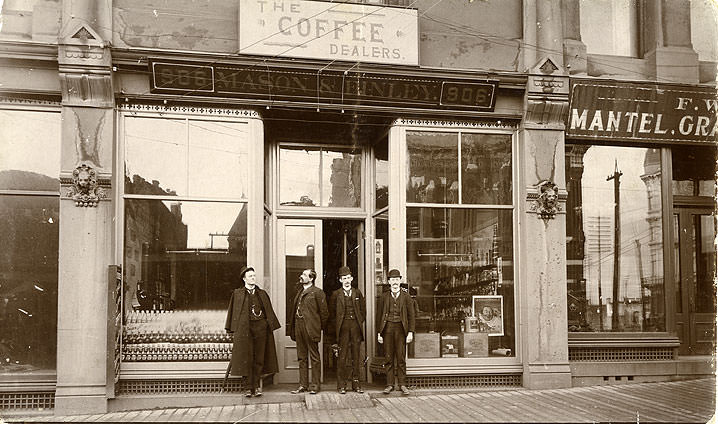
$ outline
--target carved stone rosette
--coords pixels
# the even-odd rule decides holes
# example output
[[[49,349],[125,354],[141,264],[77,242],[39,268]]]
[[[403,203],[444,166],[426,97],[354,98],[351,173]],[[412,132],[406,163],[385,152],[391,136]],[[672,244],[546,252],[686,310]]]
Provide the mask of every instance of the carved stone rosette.
[[[527,199],[529,205],[528,212],[537,214],[538,217],[544,220],[554,219],[557,213],[565,213],[563,204],[567,198],[566,194],[560,193],[557,185],[551,181],[547,180],[543,180],[536,185],[536,192],[528,192]]]
[[[110,180],[105,178],[98,178],[95,170],[90,166],[86,164],[82,164],[72,171],[72,178],[64,177],[60,178],[62,189],[62,198],[74,200],[77,207],[95,207],[100,200],[109,200]]]

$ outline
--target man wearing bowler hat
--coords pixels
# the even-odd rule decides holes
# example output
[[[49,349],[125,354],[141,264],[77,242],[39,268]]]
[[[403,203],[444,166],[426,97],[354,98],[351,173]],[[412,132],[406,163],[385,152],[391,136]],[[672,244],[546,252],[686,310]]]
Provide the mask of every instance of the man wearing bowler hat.
[[[353,276],[349,267],[343,266],[338,271],[339,280],[342,287],[332,293],[329,304],[330,318],[334,321],[336,336],[339,346],[339,354],[337,368],[337,384],[339,393],[345,394],[350,380],[352,385],[352,390],[363,394],[360,382],[360,351],[361,343],[364,339],[364,325],[366,313],[366,306],[364,297],[358,289],[352,287]],[[351,364],[348,362],[351,355]]]
[[[388,279],[390,286],[390,291],[382,295],[382,316],[378,331],[378,342],[383,343],[387,364],[387,385],[383,392],[387,394],[391,393],[394,389],[395,374],[400,389],[403,395],[408,395],[409,391],[406,385],[406,344],[412,342],[415,326],[415,308],[414,301],[408,293],[401,290],[402,277],[398,269],[391,269],[388,274]]]
[[[278,364],[273,331],[281,327],[274,311],[268,293],[256,285],[256,276],[254,268],[245,266],[240,270],[240,280],[244,281],[244,286],[233,291],[229,305],[225,327],[226,331],[233,334],[233,345],[230,368],[233,376],[246,376],[245,397],[262,396],[262,391],[259,382],[261,376],[278,372]]]

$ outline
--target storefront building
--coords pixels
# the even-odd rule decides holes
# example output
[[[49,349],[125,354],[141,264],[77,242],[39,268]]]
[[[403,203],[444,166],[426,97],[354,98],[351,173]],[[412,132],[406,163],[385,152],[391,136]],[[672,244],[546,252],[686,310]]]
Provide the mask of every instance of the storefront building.
[[[582,40],[601,13],[582,2],[428,1],[331,2],[303,0],[199,2],[81,1],[4,2],[0,42],[0,144],[0,207],[3,219],[0,238],[8,248],[0,258],[0,408],[54,408],[59,413],[106,411],[147,404],[147,394],[195,394],[198,405],[221,388],[231,346],[223,327],[227,303],[242,265],[253,265],[283,324],[302,269],[314,268],[327,295],[338,288],[337,268],[348,265],[367,300],[367,334],[373,334],[389,268],[398,268],[417,307],[416,341],[408,348],[409,383],[417,387],[549,387],[668,380],[712,373],[710,353],[715,349],[714,222],[716,119],[716,51],[701,59],[689,26],[658,27],[652,23],[703,16],[693,3],[663,2],[613,10],[628,26],[612,28],[613,33],[640,34],[633,52],[592,52],[592,40]],[[280,370],[266,384],[297,382],[296,348],[283,328],[275,332]],[[382,381],[382,346],[367,338],[365,379]],[[336,372],[328,337],[322,348],[324,385],[331,390]]]

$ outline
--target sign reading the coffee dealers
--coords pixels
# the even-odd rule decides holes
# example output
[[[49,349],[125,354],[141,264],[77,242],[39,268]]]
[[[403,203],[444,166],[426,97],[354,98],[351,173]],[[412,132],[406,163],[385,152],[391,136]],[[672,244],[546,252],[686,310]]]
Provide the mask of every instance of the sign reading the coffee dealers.
[[[239,52],[243,54],[335,60],[410,65],[418,65],[418,18],[416,9],[333,2],[301,0],[241,0],[239,8]]]
[[[706,87],[615,82],[608,81],[604,82],[581,80],[573,80],[571,89],[570,110],[566,125],[566,138],[599,139],[619,141],[643,141],[673,143],[679,142],[716,144],[718,132],[718,97],[716,88]]]

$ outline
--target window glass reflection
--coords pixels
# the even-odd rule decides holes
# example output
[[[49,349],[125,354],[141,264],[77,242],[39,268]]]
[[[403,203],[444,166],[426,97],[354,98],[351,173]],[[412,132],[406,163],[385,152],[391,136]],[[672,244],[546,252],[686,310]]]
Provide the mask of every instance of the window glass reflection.
[[[305,269],[315,269],[315,236],[316,228],[311,225],[288,225],[284,227],[285,231],[284,237],[285,245],[282,247],[285,259],[285,283],[286,281],[285,293],[286,317],[293,313],[293,300],[300,288],[299,277]]]
[[[335,207],[359,207],[361,196],[361,172],[362,166],[361,155],[352,151],[330,150],[322,150],[322,206]]]
[[[715,192],[715,184],[716,162],[717,158],[715,148],[698,146],[671,147],[672,163],[672,187],[673,195],[692,196],[708,196],[713,197]]]
[[[489,134],[463,133],[461,139],[462,203],[485,204],[512,204],[512,171],[511,136],[504,134]]]
[[[314,148],[287,146],[281,146],[279,160],[280,196],[280,204],[288,206],[357,207],[361,207],[361,173],[362,169],[361,154],[360,150],[333,148]]]
[[[410,294],[416,298],[418,310],[415,342],[409,348],[409,358],[515,356],[512,210],[425,208],[407,208],[407,283]]]
[[[12,189],[36,191],[59,191],[61,115],[55,112],[43,112],[12,110],[0,110],[0,167],[0,189]],[[37,152],[37,154],[28,154],[28,152]]]
[[[189,195],[209,197],[246,198],[246,185],[249,175],[247,124],[242,123],[189,120],[189,179]]]
[[[567,146],[566,177],[569,196],[567,202],[567,235],[571,241],[567,244],[569,331],[665,331],[665,319],[662,234],[661,171],[660,149],[601,146]],[[614,207],[617,186],[619,197],[619,214],[617,219]],[[616,244],[615,233],[621,234]]]
[[[246,205],[242,203],[190,202],[125,199],[125,251],[124,262],[125,284],[125,361],[178,360],[224,360],[229,353],[224,327],[227,303],[232,290],[240,285],[237,276],[247,257],[247,218]],[[194,343],[220,343],[209,345],[188,345]],[[179,343],[166,347],[160,343]]]
[[[125,192],[129,194],[137,194],[160,195],[166,194],[183,196],[187,195],[187,129],[185,120],[136,117],[125,117],[124,123],[125,169]]]
[[[0,242],[4,246],[0,253],[0,373],[24,373],[41,370],[54,370],[56,366],[57,315],[59,198],[47,196],[25,196],[3,195],[0,199]]]
[[[385,139],[375,146],[375,165],[374,169],[375,175],[375,209],[379,210],[388,206],[389,167],[388,154],[388,139]]]
[[[459,184],[458,179],[458,133],[418,132],[408,131],[406,135],[408,166],[407,197],[406,201],[412,203],[458,203]]]

